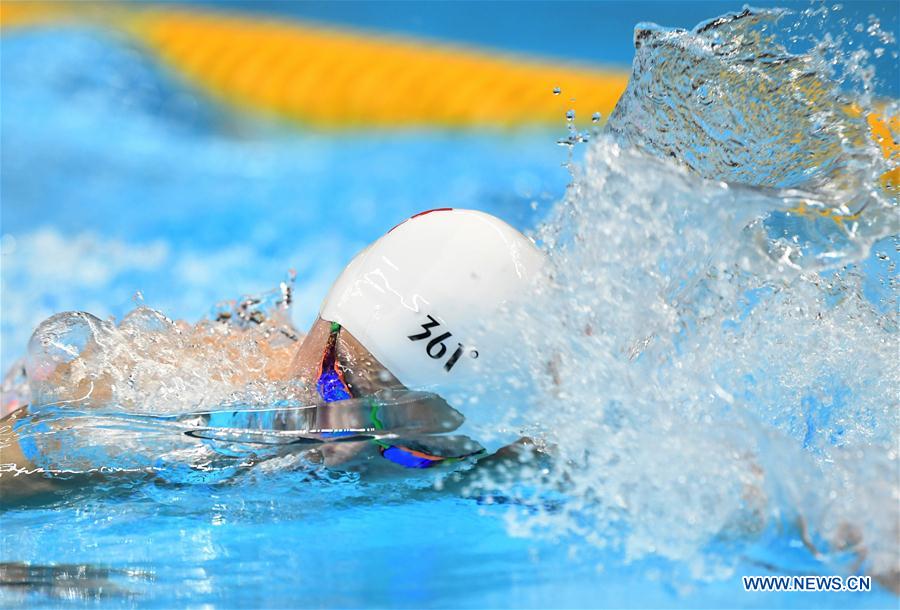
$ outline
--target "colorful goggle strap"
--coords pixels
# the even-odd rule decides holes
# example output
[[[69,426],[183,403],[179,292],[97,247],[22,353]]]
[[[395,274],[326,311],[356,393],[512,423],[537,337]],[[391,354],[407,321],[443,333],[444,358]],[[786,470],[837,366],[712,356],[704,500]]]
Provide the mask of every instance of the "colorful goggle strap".
[[[337,337],[341,328],[340,324],[332,322],[328,339],[325,346],[318,374],[316,387],[319,394],[326,403],[334,402],[352,398],[352,394],[348,385],[345,380],[336,356]]]

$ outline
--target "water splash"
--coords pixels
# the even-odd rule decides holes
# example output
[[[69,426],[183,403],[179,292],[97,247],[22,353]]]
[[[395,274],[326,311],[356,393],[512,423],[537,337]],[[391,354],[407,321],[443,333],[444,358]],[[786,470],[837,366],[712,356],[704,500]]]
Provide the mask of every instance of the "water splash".
[[[788,12],[747,10],[708,21],[687,32],[642,23],[635,31],[635,56],[632,80],[610,119],[609,128],[617,140],[661,158],[671,158],[705,178],[778,191],[784,200],[760,226],[770,232],[786,232],[784,240],[796,243],[773,247],[772,256],[789,258],[798,267],[838,265],[865,252],[874,240],[898,231],[896,188],[879,188],[880,178],[898,166],[898,156],[884,154],[869,135],[869,119],[879,114],[868,97],[843,88],[868,71],[862,56],[837,53],[838,43],[822,42],[807,54],[790,53],[781,41],[785,37],[778,25]],[[834,64],[843,60],[845,71],[835,80]],[[896,107],[883,108],[889,124]],[[783,29],[800,28],[795,23]]]
[[[505,428],[535,435],[557,457],[551,470],[533,469],[529,489],[490,473],[468,489],[475,496],[491,490],[519,498],[530,510],[509,510],[511,531],[528,536],[574,537],[618,554],[623,561],[662,556],[683,568],[689,578],[720,578],[743,556],[759,554],[786,538],[806,547],[818,571],[846,572],[858,569],[895,584],[900,536],[898,525],[900,415],[897,399],[900,366],[897,359],[896,198],[879,182],[888,162],[868,140],[867,124],[845,108],[861,101],[832,82],[812,56],[790,56],[777,42],[774,26],[783,13],[747,11],[703,23],[691,32],[639,26],[633,81],[610,120],[608,134],[593,141],[567,195],[537,233],[551,255],[553,271],[541,294],[511,315],[514,326],[530,330],[511,358],[520,362],[520,387],[537,386],[527,408],[498,406],[491,417]],[[799,205],[808,202],[849,218],[848,206],[860,213],[855,229],[825,213],[808,220]],[[567,500],[550,508],[533,499],[562,493]],[[827,232],[809,230],[818,221],[831,224]]]
[[[115,405],[118,409],[132,413],[176,413],[224,403],[269,404],[273,395],[285,400],[308,399],[308,390],[291,378],[290,365],[300,334],[288,321],[292,278],[272,292],[219,304],[214,308],[213,317],[193,325],[168,319],[164,314],[144,305],[137,306],[119,322],[100,319],[86,312],[66,312],[52,316],[39,325],[30,340],[24,366],[32,405],[65,405],[73,407]]]

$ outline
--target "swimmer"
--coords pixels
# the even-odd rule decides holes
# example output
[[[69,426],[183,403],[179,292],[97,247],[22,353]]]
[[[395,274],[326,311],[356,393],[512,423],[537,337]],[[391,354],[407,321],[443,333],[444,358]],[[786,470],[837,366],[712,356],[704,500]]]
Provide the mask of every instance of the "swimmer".
[[[223,333],[217,323],[178,326],[185,348],[170,350],[169,361],[189,367],[192,359],[211,360],[214,354],[246,353],[248,341],[267,365],[240,372],[230,367],[211,381],[233,387],[248,383],[297,381],[300,391],[293,397],[321,404],[316,412],[324,429],[346,405],[384,391],[428,389],[451,396],[466,396],[468,386],[486,376],[502,380],[508,369],[503,353],[518,339],[510,326],[483,326],[504,308],[531,294],[533,283],[539,281],[545,268],[544,256],[531,240],[497,218],[476,211],[443,209],[426,212],[403,222],[357,255],[340,275],[324,299],[317,318],[303,340],[293,343],[269,342],[270,333]],[[541,465],[531,473],[556,468],[551,449],[524,438],[486,457],[475,451],[446,452],[442,447],[375,439],[379,455],[386,462],[412,469],[428,468],[466,458],[478,458],[476,469],[450,472],[441,480],[442,493],[458,493],[469,498],[492,494],[491,485],[517,480],[522,464]],[[14,476],[35,470],[35,446],[22,448],[14,428],[27,413],[29,398],[24,395],[9,400],[13,412],[0,420],[0,464],[14,467],[0,474],[0,493],[14,495],[51,491],[56,481],[40,476]],[[761,535],[767,522],[764,473],[752,455],[747,457],[749,476],[743,495],[749,510],[722,533],[749,538]],[[73,361],[48,370],[38,367],[45,381],[70,386],[64,402],[75,402],[86,394],[82,378],[73,375]],[[340,465],[370,442],[322,443],[319,449],[326,465]],[[867,551],[857,528],[845,523],[829,542],[832,549],[852,548],[862,561]],[[101,374],[94,378],[87,394],[95,399],[123,401]],[[897,592],[900,580],[895,572],[874,575],[883,585]],[[817,554],[803,516],[797,516],[799,536]],[[115,360],[118,367],[134,366],[127,355]],[[287,417],[275,427],[290,430],[292,422]],[[242,361],[237,355],[225,359],[230,363]],[[88,345],[83,356],[97,347]]]
[[[484,327],[503,308],[529,295],[533,283],[545,267],[544,255],[531,240],[498,218],[478,211],[445,208],[423,212],[401,223],[357,255],[335,281],[320,307],[319,315],[302,341],[291,346],[269,345],[258,336],[251,343],[265,355],[267,364],[262,370],[217,372],[209,382],[236,385],[259,382],[290,382],[302,389],[292,396],[311,404],[331,405],[368,397],[381,391],[426,390],[441,395],[463,395],[484,370],[496,379],[505,369],[503,350],[515,339],[510,333]],[[61,391],[53,397],[56,402],[79,405],[87,401],[126,402],[109,374],[79,375],[97,345],[89,344],[80,356],[80,364],[33,365],[31,374]],[[243,351],[239,343],[248,337],[211,332],[209,323],[194,328],[181,324],[181,335],[189,337],[183,348],[168,350],[169,364],[188,366],[192,359]],[[425,468],[471,456],[479,451],[430,451],[428,446],[380,444],[381,457],[408,468]],[[27,407],[17,409],[3,420],[0,462],[25,470],[33,470],[36,447],[23,447],[15,440],[15,422],[27,412]],[[359,444],[331,443],[322,449],[326,464],[338,464],[352,456]],[[319,426],[328,429],[329,419],[339,419],[340,405],[317,409]],[[120,350],[115,363],[119,374],[136,366],[129,350]],[[291,430],[291,420],[276,421],[276,429]],[[0,475],[0,487],[19,478]],[[16,406],[30,402],[26,395],[11,401]]]

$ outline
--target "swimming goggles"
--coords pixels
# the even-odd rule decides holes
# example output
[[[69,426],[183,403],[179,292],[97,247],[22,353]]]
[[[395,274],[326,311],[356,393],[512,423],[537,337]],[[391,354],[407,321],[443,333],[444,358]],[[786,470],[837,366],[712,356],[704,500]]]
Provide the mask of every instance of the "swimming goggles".
[[[337,357],[337,341],[341,328],[340,324],[332,322],[329,336],[326,342],[318,372],[316,386],[318,394],[326,403],[330,403],[354,398],[353,393],[343,374],[342,367]],[[431,454],[422,448],[415,449],[397,444],[392,444],[380,439],[372,439],[378,447],[380,455],[392,462],[407,468],[424,469],[440,464],[450,464],[469,457],[469,455],[450,457]],[[368,397],[372,404],[370,420],[376,430],[384,429],[377,415],[379,405],[374,398]],[[338,437],[344,433],[332,433]]]

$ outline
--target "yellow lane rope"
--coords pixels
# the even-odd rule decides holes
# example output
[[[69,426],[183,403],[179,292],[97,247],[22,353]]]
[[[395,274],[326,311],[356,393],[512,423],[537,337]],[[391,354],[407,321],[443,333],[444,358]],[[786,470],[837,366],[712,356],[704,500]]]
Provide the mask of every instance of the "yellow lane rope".
[[[339,31],[297,23],[261,20],[249,21],[233,16],[168,10],[143,12],[132,21],[130,30],[172,65],[223,98],[317,125],[348,127],[362,125],[390,127],[424,125],[450,126],[512,126],[531,123],[560,123],[567,108],[574,108],[578,117],[589,117],[594,112],[610,113],[627,82],[627,73],[563,67],[548,63],[499,57],[462,48]],[[556,86],[565,92],[558,97],[552,93]]]
[[[220,98],[241,106],[270,112],[292,120],[324,127],[386,127],[433,126],[456,127],[507,127],[531,124],[563,124],[566,110],[574,109],[578,123],[590,123],[593,112],[609,115],[628,81],[627,71],[605,70],[488,53],[458,46],[334,29],[316,24],[191,9],[124,7],[115,3],[79,5],[4,1],[0,7],[0,23],[5,27],[37,25],[80,18],[126,30],[178,72]]]

